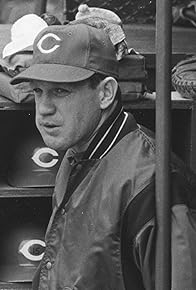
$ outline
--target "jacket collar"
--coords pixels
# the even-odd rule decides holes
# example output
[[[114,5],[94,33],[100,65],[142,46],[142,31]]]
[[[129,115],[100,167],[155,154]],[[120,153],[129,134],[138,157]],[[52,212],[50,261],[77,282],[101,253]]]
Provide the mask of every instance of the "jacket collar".
[[[136,122],[132,115],[124,111],[120,101],[117,104],[117,105],[112,113],[102,125],[98,130],[96,134],[85,152],[81,153],[76,153],[70,148],[67,158],[70,159],[70,163],[74,164],[74,163],[82,160],[95,159],[99,159],[103,158],[120,139],[125,135],[131,131],[137,128]]]
[[[99,159],[103,158],[120,139],[130,131],[138,127],[133,116],[124,111],[120,101],[119,101],[117,105],[112,113],[102,125],[97,132],[95,136],[89,145],[82,157],[82,159]],[[131,124],[127,128],[128,119],[130,120],[131,118]]]

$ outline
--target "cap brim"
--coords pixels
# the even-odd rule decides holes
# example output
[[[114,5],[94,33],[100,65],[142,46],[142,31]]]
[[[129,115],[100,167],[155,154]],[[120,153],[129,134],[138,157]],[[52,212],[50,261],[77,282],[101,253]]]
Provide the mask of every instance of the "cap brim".
[[[27,82],[33,80],[38,80],[52,82],[76,82],[84,80],[88,78],[94,74],[96,72],[86,69],[82,68],[63,65],[55,64],[34,64],[13,78],[10,83],[12,84],[16,84],[22,82]]]

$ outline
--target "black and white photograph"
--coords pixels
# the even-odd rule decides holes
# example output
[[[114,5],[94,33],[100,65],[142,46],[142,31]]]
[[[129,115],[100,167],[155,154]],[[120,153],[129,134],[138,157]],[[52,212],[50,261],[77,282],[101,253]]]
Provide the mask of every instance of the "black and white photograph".
[[[0,0],[0,290],[196,290],[196,1],[192,0],[28,0]]]

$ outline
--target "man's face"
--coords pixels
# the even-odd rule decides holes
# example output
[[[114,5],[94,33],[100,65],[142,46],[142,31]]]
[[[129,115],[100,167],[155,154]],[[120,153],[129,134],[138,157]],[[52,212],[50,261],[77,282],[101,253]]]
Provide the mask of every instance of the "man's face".
[[[36,113],[36,124],[42,136],[44,141],[47,146],[57,150],[66,150],[74,146],[79,148],[85,144],[89,139],[91,137],[101,118],[101,111],[99,97],[99,88],[93,89],[89,86],[88,80],[78,83],[59,83],[40,81],[31,81],[31,86],[35,93]]]

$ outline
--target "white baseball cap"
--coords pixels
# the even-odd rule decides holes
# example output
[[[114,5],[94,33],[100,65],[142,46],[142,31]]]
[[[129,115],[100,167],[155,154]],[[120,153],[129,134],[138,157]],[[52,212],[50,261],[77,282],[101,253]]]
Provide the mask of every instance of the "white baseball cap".
[[[12,26],[11,31],[11,42],[8,43],[4,48],[2,53],[2,57],[4,58],[6,57],[14,54],[21,51],[28,50],[32,51],[33,49],[33,43],[36,37],[42,30],[48,26],[47,24],[42,18],[35,14],[27,14],[18,19]]]

